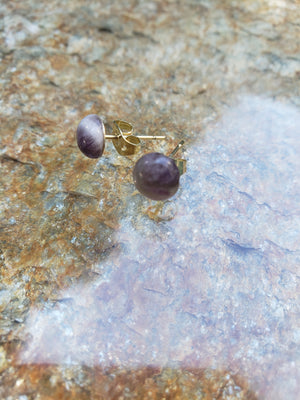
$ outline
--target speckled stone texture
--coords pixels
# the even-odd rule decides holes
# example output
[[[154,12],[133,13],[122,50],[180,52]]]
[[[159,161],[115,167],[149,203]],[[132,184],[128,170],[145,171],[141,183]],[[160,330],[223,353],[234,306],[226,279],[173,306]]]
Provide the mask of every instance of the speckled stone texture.
[[[31,0],[0,1],[0,279],[0,398],[5,400],[102,399],[298,400],[300,389],[299,271],[300,261],[300,107],[299,88],[300,66],[300,6],[296,0],[245,0],[127,1]],[[165,134],[168,140],[143,142],[141,152],[131,157],[121,157],[109,141],[100,160],[87,159],[76,147],[76,128],[81,119],[88,114],[98,114],[109,126],[115,118],[133,123],[135,133],[143,135]],[[186,149],[177,156],[187,159],[187,172],[180,178],[180,188],[173,198],[161,205],[146,199],[135,190],[132,178],[133,167],[142,154],[153,151],[169,154],[182,138]]]

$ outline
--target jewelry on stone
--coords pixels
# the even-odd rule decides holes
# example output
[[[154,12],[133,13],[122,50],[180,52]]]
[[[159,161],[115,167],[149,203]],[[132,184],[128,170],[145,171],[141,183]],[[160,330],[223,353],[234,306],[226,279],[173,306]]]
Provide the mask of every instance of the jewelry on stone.
[[[112,139],[114,146],[120,155],[132,155],[138,152],[141,143],[140,139],[165,139],[165,136],[137,136],[133,134],[133,127],[130,123],[120,120],[113,121],[113,135],[107,135],[103,120],[97,114],[90,114],[83,118],[78,125],[76,134],[77,142],[79,148],[83,154],[90,158],[98,158],[102,156],[105,146],[105,139]]]
[[[186,160],[182,159],[173,159],[173,157],[183,145],[184,141],[181,141],[171,153],[169,156],[154,152],[146,154],[137,161],[133,170],[133,177],[134,183],[138,191],[145,196],[153,200],[166,200],[174,195],[178,191],[180,175],[186,172]]]

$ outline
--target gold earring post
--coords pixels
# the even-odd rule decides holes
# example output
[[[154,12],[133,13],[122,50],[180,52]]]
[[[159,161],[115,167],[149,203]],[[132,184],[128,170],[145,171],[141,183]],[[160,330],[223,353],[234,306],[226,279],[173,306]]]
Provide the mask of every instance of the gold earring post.
[[[182,147],[184,143],[184,140],[181,140],[175,148],[170,154],[169,157],[172,158],[179,170],[180,175],[184,174],[185,173],[187,168],[186,165],[187,161],[184,159],[174,159],[173,157]]]
[[[154,135],[156,136],[146,135],[132,135],[135,137],[140,139],[157,140],[162,140],[166,139],[166,136],[160,136]],[[109,139],[111,140],[116,138],[116,135],[105,135],[105,139]]]
[[[175,148],[169,155],[169,157],[173,157],[179,150],[182,146],[183,148],[184,140],[181,140]]]

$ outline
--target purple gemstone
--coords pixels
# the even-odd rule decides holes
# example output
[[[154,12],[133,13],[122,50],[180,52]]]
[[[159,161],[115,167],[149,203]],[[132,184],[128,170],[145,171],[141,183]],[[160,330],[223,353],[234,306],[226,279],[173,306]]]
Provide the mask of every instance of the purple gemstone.
[[[90,158],[98,158],[102,156],[104,150],[105,144],[105,129],[103,121],[95,114],[91,114],[83,118],[79,124],[77,130],[77,143],[79,148],[83,154]]]
[[[133,178],[136,188],[145,196],[154,200],[165,200],[173,196],[178,191],[180,174],[178,168],[172,159],[160,153],[148,153],[139,159],[136,164],[133,171]]]

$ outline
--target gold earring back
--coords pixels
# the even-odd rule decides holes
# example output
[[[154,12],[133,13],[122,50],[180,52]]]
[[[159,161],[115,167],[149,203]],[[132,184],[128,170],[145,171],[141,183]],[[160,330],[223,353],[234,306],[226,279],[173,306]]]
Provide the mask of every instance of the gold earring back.
[[[161,140],[167,138],[164,136],[156,136],[158,135],[150,136],[151,135],[145,136],[139,136],[133,134],[133,126],[129,123],[125,121],[119,120],[114,120],[113,123],[113,135],[105,135],[105,139],[112,139],[114,146],[119,154],[123,156],[126,155],[132,155],[138,153],[141,142],[141,139],[150,140]]]

